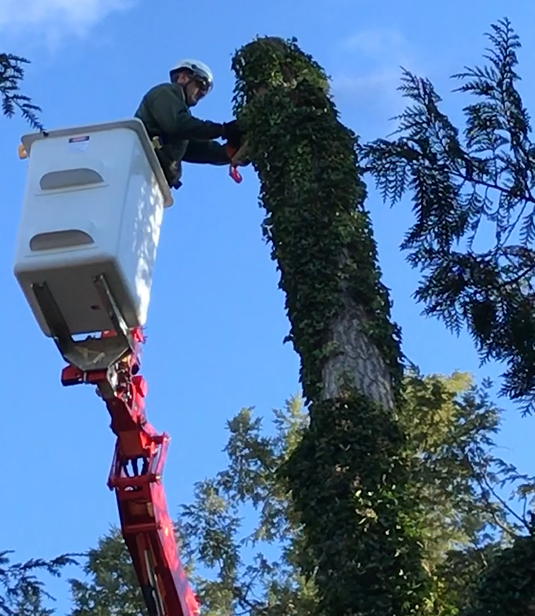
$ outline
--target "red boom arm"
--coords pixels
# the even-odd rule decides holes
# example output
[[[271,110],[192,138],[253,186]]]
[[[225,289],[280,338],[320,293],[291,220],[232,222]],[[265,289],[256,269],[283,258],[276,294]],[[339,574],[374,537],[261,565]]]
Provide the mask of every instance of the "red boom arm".
[[[144,378],[138,374],[140,366],[140,351],[145,337],[140,329],[130,331],[133,350],[114,365],[105,369],[83,371],[71,364],[63,369],[61,379],[63,385],[68,386],[81,383],[96,384],[98,395],[103,398],[111,417],[111,429],[117,437],[114,456],[108,482],[109,488],[115,490],[123,536],[134,566],[150,616],[197,616],[199,605],[180,563],[173,524],[168,513],[164,489],[161,482],[169,438],[166,434],[158,434],[146,419],[144,405],[147,386]],[[113,332],[103,332],[99,338],[112,338],[117,335]]]

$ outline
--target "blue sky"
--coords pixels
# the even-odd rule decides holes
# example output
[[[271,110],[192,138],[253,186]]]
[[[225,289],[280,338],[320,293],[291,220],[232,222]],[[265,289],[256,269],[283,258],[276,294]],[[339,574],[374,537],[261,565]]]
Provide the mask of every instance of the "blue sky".
[[[403,108],[397,90],[400,65],[430,77],[446,96],[445,108],[458,118],[462,101],[448,97],[448,76],[468,64],[480,61],[489,24],[504,16],[503,3],[493,0],[451,0],[447,4],[408,0],[385,2],[355,0],[273,1],[257,5],[198,0],[182,7],[170,0],[25,0],[22,13],[20,0],[0,0],[0,33],[4,50],[31,58],[23,89],[43,108],[43,121],[51,128],[131,117],[146,89],[166,79],[169,66],[182,57],[198,57],[212,66],[216,76],[214,92],[195,109],[200,117],[220,121],[229,120],[233,82],[229,61],[234,50],[258,34],[296,36],[304,49],[314,55],[333,77],[333,90],[344,121],[366,140],[386,135],[392,128],[387,119]],[[142,370],[149,382],[148,415],[154,426],[173,436],[164,479],[171,513],[191,498],[193,483],[217,471],[224,463],[225,421],[242,407],[253,405],[263,415],[298,391],[298,360],[290,347],[281,343],[288,330],[277,274],[261,235],[262,212],[257,203],[258,183],[252,170],[246,168],[242,185],[232,183],[225,168],[187,167],[173,207],[166,212],[158,256]],[[22,119],[2,121],[1,157],[3,240],[0,246],[0,286],[5,297],[0,308],[4,327],[1,356],[3,444],[0,459],[4,473],[4,499],[0,514],[0,548],[13,548],[20,559],[86,549],[117,520],[114,495],[105,486],[114,443],[106,410],[89,387],[62,388],[58,379],[63,364],[52,342],[42,336],[12,275],[13,252],[27,165],[15,156],[21,134],[31,131]],[[426,372],[475,371],[479,376],[499,374],[495,366],[481,369],[468,337],[454,338],[437,322],[423,319],[411,297],[417,280],[397,248],[411,218],[407,204],[389,210],[371,188],[369,198],[384,276],[395,301],[394,316],[404,329],[404,352]],[[525,45],[520,57],[525,102],[534,109],[535,6],[516,2],[507,13]],[[508,415],[501,438],[505,455],[527,472],[532,469],[528,446],[534,419],[522,419],[514,409]]]

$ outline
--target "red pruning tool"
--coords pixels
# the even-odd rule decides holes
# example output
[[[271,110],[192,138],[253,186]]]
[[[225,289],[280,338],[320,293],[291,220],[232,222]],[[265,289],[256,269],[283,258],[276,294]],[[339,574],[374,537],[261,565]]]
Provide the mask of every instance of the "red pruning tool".
[[[243,179],[243,178],[237,167],[231,165],[230,167],[229,174],[232,179],[237,183],[241,183]]]
[[[242,182],[243,178],[237,166],[231,164],[229,170],[229,174],[232,179],[238,184]],[[227,143],[225,146],[225,148],[230,159],[231,159],[238,153],[240,148],[237,148]]]

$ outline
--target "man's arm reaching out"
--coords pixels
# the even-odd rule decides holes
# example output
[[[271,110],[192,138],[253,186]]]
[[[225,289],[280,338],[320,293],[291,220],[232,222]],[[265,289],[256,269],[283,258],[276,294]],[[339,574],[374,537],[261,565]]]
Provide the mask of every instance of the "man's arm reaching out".
[[[224,145],[212,140],[199,141],[201,140],[191,140],[188,145],[187,149],[182,160],[185,162],[201,164],[224,165],[230,164],[231,160],[227,153]]]

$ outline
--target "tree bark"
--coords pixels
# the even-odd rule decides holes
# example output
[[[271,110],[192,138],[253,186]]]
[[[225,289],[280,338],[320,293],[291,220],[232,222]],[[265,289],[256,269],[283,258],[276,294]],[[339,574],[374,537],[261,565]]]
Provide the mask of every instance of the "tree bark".
[[[330,337],[338,351],[333,353],[331,357],[327,359],[323,368],[323,384],[322,400],[335,399],[341,395],[348,385],[352,386],[374,402],[388,409],[394,409],[394,395],[391,374],[379,352],[366,333],[366,318],[363,309],[350,298],[346,297],[344,301],[345,307],[333,324]]]

